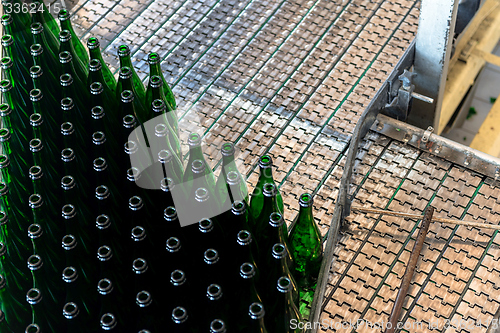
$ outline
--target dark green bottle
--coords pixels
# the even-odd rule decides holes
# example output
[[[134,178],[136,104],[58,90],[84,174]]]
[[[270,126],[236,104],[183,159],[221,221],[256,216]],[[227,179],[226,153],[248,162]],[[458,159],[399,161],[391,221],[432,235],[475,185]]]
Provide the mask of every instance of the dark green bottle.
[[[101,53],[99,40],[95,37],[90,37],[87,41],[87,46],[89,50],[89,55],[91,60],[94,59],[98,59],[102,67],[101,68],[105,83],[114,94],[116,87],[116,80],[113,74],[105,62],[103,58]]]
[[[227,333],[227,326],[225,321],[221,319],[214,319],[210,324],[210,333]]]
[[[136,295],[135,299],[136,305],[135,309],[136,309],[135,313],[137,320],[135,324],[136,331],[147,329],[152,331],[156,331],[159,329],[158,318],[160,308],[156,302],[153,298],[151,292],[144,290],[140,290]]]
[[[171,318],[172,322],[170,325],[173,325],[168,330],[169,333],[195,333],[200,332],[197,327],[197,323],[194,318],[190,318],[188,314],[188,310],[183,307],[177,307],[173,309]]]
[[[259,245],[260,255],[259,260],[265,263],[272,254],[274,244],[279,243],[284,245],[286,249],[287,259],[287,263],[291,269],[294,267],[292,257],[287,255],[290,253],[289,246],[287,226],[282,214],[276,212],[272,212],[269,216],[267,225],[263,225],[265,221],[261,221],[263,222],[262,228],[258,228],[257,232],[261,234]]]
[[[179,132],[178,119],[175,111],[168,102],[165,97],[163,93],[162,87],[163,83],[160,77],[155,75],[155,76],[150,77],[148,88],[146,94],[146,108],[154,108],[153,101],[160,100],[164,101],[165,106],[165,110],[160,114],[163,114],[166,121],[173,130],[176,135],[179,136]],[[150,114],[151,117],[158,113],[157,111]]]
[[[32,314],[32,324],[38,326],[41,332],[59,332],[63,329],[59,315],[60,316],[58,309],[61,309],[55,303],[51,301],[51,297],[44,292],[37,288],[32,288],[26,292],[26,300],[31,306]]]
[[[89,156],[87,149],[89,146],[89,134],[87,125],[89,121],[85,119],[83,110],[76,105],[71,97],[63,97],[61,101],[62,116],[63,124],[61,124],[61,131],[65,145],[74,149],[75,151],[82,160],[86,162]],[[66,131],[63,130],[66,126]]]
[[[51,158],[58,155],[60,151],[63,147],[58,134],[61,129],[61,124],[63,121],[62,112],[50,112],[56,109],[52,108],[46,99],[41,90],[37,89],[30,90],[30,100],[31,98],[34,113],[30,117],[30,124],[33,130],[34,138],[40,139],[44,146],[48,151],[47,155]],[[46,164],[51,164],[54,169],[59,170],[57,163],[52,160],[48,160]],[[41,160],[40,163],[44,163]]]
[[[233,281],[236,281],[234,292],[232,295],[232,301],[235,306],[232,310],[232,318],[245,318],[248,314],[249,306],[255,302],[262,303],[259,293],[256,288],[256,269],[251,263],[245,263],[240,266],[239,274],[240,276]],[[242,320],[237,322],[237,326],[236,331],[240,332],[246,331],[248,327],[246,321]]]
[[[75,204],[68,203],[68,204],[63,205],[61,211],[65,226],[65,233],[68,234],[74,235],[80,248],[79,251],[83,258],[89,258],[92,253],[92,255],[97,244],[96,240],[95,233],[90,232],[91,224],[89,223],[93,220],[90,215],[84,216],[78,214],[81,210],[77,208]],[[83,267],[87,265],[80,265],[83,275],[86,276],[92,272]],[[71,265],[76,265],[76,263],[72,261]],[[78,261],[80,261],[79,257]]]
[[[174,153],[179,161],[182,161],[182,154],[180,142],[178,136],[174,132],[167,121],[163,116],[165,112],[165,102],[159,99],[153,102],[152,107],[152,113],[155,115],[154,118],[145,123],[144,126],[146,133],[155,133],[156,138],[152,138],[150,134],[149,141],[156,141],[155,146],[157,145],[159,149],[168,149]]]
[[[310,287],[314,285],[319,273],[320,268],[323,257],[323,246],[320,232],[314,220],[313,213],[313,198],[311,194],[305,193],[300,196],[299,202],[300,208],[297,220],[290,232],[289,239],[289,246],[290,252],[294,260],[294,268],[292,272],[300,287]]]
[[[69,267],[74,266],[82,277],[82,280],[89,281],[95,277],[98,270],[94,262],[89,259],[93,259],[93,256],[90,256],[88,252],[86,252],[82,244],[78,242],[77,237],[71,234],[66,234],[62,239],[62,248],[64,253],[65,261],[65,267]],[[93,294],[88,294],[89,297],[93,296]]]
[[[43,229],[41,225],[35,223],[28,226],[28,235],[32,242],[34,252],[38,254],[44,258],[51,258],[44,264],[49,267],[49,271],[58,273],[61,268],[63,264],[63,254],[60,247],[51,247],[47,239],[52,236],[48,235],[44,235]]]
[[[293,290],[293,287],[288,277],[285,276],[278,278],[274,292],[268,297],[273,300],[273,305],[268,307],[269,311],[268,315],[266,318],[266,327],[268,327],[270,332],[283,333],[302,333],[305,331],[299,328],[299,325],[293,325],[294,322],[298,324],[301,320],[301,317],[297,307],[294,303],[292,294]]]
[[[273,178],[272,169],[273,165],[272,163],[272,159],[270,155],[264,155],[260,157],[259,162],[260,173],[258,181],[251,196],[250,207],[250,215],[253,220],[257,219],[263,207],[264,203],[264,184],[272,184],[276,185]],[[279,212],[283,213],[284,211],[283,199],[278,189],[276,196]]]
[[[34,7],[33,9],[30,5],[30,12],[32,15],[32,23],[36,22],[40,22],[50,33],[56,40],[60,31],[59,27],[56,21],[45,5],[43,1],[36,0],[32,2]]]
[[[206,168],[205,174],[211,174],[210,178],[213,178],[215,184],[215,177],[209,165],[206,161],[203,154],[201,146],[202,140],[200,135],[196,133],[191,133],[188,138],[189,152],[189,157],[185,173],[184,172],[183,182],[185,183],[193,180],[194,176],[192,169],[192,165],[195,160],[202,160]]]
[[[76,180],[79,186],[81,194],[79,195],[86,195],[82,193],[89,193],[88,191],[91,189],[89,179],[85,177],[81,167],[82,165],[82,160],[75,152],[72,148],[64,148],[61,152],[61,159],[63,163],[64,174],[73,176]]]
[[[236,202],[243,201],[246,205],[248,202],[248,193],[246,183],[236,171],[230,171],[226,176],[226,190],[225,194],[220,188],[216,188],[220,191],[218,193],[220,196],[220,203],[223,211],[230,210],[232,205]],[[221,176],[219,174],[219,179]]]
[[[70,19],[70,15],[69,11],[65,9],[61,9],[58,14],[59,19],[62,31],[66,30],[70,32],[73,46],[76,54],[82,63],[84,68],[88,68],[90,59],[89,60],[89,55],[86,50],[84,46],[75,32],[72,26]]]
[[[106,84],[102,72],[102,67],[100,61],[97,59],[92,59],[90,63],[90,68],[89,75],[87,81],[87,87],[90,87],[91,90],[92,106],[103,106],[109,115],[110,119],[116,119],[118,110],[117,109],[118,105],[118,101],[115,96],[115,92],[110,89]]]
[[[42,260],[41,255],[35,254],[29,257],[27,261],[28,267],[31,271],[33,278],[33,284],[35,288],[41,291],[49,304],[53,307],[58,306],[63,301],[64,291],[62,283],[57,279],[52,278],[60,274],[61,271],[53,270],[51,265],[48,263],[51,259]]]
[[[89,318],[86,314],[85,309],[81,309],[76,302],[67,302],[63,308],[63,316],[65,319],[64,326],[67,332],[83,333],[88,332],[88,327],[86,327],[89,320]]]
[[[231,203],[237,200],[242,200],[245,198],[246,203],[249,204],[248,197],[248,191],[245,180],[239,171],[234,160],[235,150],[234,144],[230,143],[224,143],[221,148],[222,158],[222,164],[221,171],[217,180],[216,187],[217,196],[219,201],[223,203],[227,199],[228,195],[228,190],[227,185],[228,181],[228,177],[227,177],[230,172],[235,172],[240,180],[239,183],[241,189],[240,192],[245,193],[244,197],[235,199]],[[235,179],[231,181],[234,183],[236,181]]]
[[[162,81],[162,90],[167,102],[170,104],[172,110],[178,109],[177,108],[175,97],[162,72],[160,64],[161,60],[159,55],[155,52],[151,52],[148,56],[148,62],[150,66],[150,78],[156,75],[160,77]]]
[[[3,49],[5,55],[11,58],[20,77],[22,76],[24,77],[23,81],[27,81],[29,79],[26,72],[33,64],[33,59],[29,52],[24,51],[20,52],[19,48],[14,45],[15,41],[11,35],[6,34],[1,37],[1,41]]]
[[[29,195],[30,190],[29,190],[27,185],[16,180],[16,175],[11,165],[11,162],[8,156],[4,154],[0,154],[0,170],[2,178],[9,189],[10,193],[9,195],[12,202],[17,204],[22,203],[27,195]],[[14,153],[10,156],[15,155]]]
[[[227,212],[224,212],[222,215],[218,216],[218,220],[224,232],[226,239],[233,241],[240,231],[245,230],[249,230],[248,219],[248,215],[247,206],[244,201],[235,201],[232,205],[231,209]],[[252,246],[254,249],[254,251],[258,251],[257,249],[257,245],[255,242]],[[233,242],[233,249],[237,245]],[[255,254],[257,257],[257,252]]]
[[[148,112],[145,106],[144,97],[141,97],[141,92],[137,91],[137,88],[134,83],[133,78],[133,70],[129,67],[120,67],[119,75],[119,79],[116,87],[116,91],[117,99],[122,98],[123,100],[122,93],[127,91],[131,91],[133,95],[132,103],[133,103],[135,111],[135,116],[139,123],[142,124],[149,120]]]
[[[201,319],[201,326],[203,327],[210,328],[210,333],[215,332],[219,333],[226,332],[227,326],[230,326],[229,321],[229,308],[227,290],[225,290],[218,284],[210,284],[206,289],[204,300],[202,301],[200,305],[203,310],[203,315]]]
[[[68,52],[71,54],[73,66],[74,66],[78,79],[83,82],[87,82],[88,74],[88,63],[84,63],[79,56],[75,50],[74,43],[72,39],[72,35],[69,30],[62,30],[59,34],[59,39],[60,43],[59,54],[62,52]]]
[[[247,230],[240,230],[237,234],[236,246],[234,250],[235,258],[239,258],[236,261],[235,270],[237,271],[242,263],[249,263],[253,265],[256,272],[260,272],[257,264],[255,260],[257,254],[256,251],[256,242],[254,242],[251,233]],[[258,280],[258,274],[257,277]]]
[[[4,125],[12,131],[15,128],[16,131],[20,131],[20,135],[30,132],[29,125],[29,116],[32,112],[32,106],[28,99],[29,98],[23,98],[14,88],[9,79],[5,79],[0,82],[0,90],[4,98],[5,103],[7,103],[14,112],[9,116],[9,120],[13,123]],[[13,128],[8,127],[13,125]]]
[[[31,32],[33,36],[33,40],[32,44],[40,44],[44,50],[44,51],[48,53],[48,57],[50,57],[54,59],[58,59],[59,49],[60,45],[58,39],[50,31],[48,32],[44,29],[43,25],[39,22],[31,23]]]
[[[182,170],[182,166],[175,157],[169,150],[163,150],[158,151],[158,161],[162,164],[164,173],[165,176],[171,179],[174,185],[178,185],[181,184],[183,174]]]
[[[120,68],[127,67],[131,70],[132,74],[132,80],[135,92],[139,100],[144,104],[145,100],[146,92],[142,81],[137,74],[132,63],[131,56],[130,48],[126,45],[120,45],[118,48],[118,53],[120,64]]]

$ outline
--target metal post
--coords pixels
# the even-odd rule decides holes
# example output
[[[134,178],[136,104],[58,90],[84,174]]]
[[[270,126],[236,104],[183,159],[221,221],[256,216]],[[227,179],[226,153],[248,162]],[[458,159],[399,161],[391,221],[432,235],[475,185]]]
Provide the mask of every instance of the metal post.
[[[451,53],[458,4],[458,0],[422,0],[416,43],[414,66],[414,72],[416,75],[413,82],[416,92],[434,99],[434,104],[429,104],[414,98],[412,108],[408,120],[409,123],[424,129],[432,126],[436,131],[439,127],[440,112],[443,98],[448,69],[448,65]]]

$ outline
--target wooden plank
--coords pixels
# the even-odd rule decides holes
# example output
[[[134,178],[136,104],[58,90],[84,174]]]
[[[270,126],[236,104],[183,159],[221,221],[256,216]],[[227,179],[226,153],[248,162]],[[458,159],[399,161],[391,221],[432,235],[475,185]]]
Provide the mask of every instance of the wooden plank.
[[[471,143],[470,147],[489,154],[493,156],[500,156],[500,95],[493,105],[485,120]]]

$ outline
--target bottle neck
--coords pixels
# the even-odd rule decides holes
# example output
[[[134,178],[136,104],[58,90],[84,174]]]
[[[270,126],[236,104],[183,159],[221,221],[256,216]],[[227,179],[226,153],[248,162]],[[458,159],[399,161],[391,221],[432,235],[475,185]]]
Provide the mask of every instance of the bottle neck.
[[[313,224],[315,223],[313,215],[313,207],[311,206],[307,207],[300,207],[298,216],[297,223],[304,224]]]

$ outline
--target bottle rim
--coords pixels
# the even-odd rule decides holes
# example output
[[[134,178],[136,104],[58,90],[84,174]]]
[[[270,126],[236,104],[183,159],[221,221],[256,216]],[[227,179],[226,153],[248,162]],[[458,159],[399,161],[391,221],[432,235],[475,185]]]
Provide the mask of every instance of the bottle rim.
[[[186,281],[186,277],[184,271],[177,269],[173,271],[172,272],[170,276],[170,281],[174,286],[178,286],[183,285]]]
[[[271,212],[269,219],[269,223],[271,227],[276,228],[282,227],[285,222],[282,214],[278,212],[273,212],[272,214]]]
[[[125,90],[121,92],[120,96],[123,103],[132,103],[134,99],[134,95],[132,91],[130,90]]]
[[[76,209],[74,205],[70,204],[65,204],[62,208],[62,217],[66,220],[68,220],[74,218],[76,215]]]
[[[13,87],[11,81],[7,79],[4,79],[0,81],[0,91],[4,93],[10,91]]]
[[[40,152],[43,148],[43,145],[40,139],[36,138],[33,138],[35,139],[30,140],[29,144],[30,148],[30,151],[34,153]]]
[[[183,307],[177,307],[173,309],[172,314],[172,320],[177,324],[181,324],[185,322],[188,318],[188,315],[186,309]]]
[[[42,295],[41,291],[37,288],[30,288],[26,294],[26,298],[27,302],[31,305],[35,305],[39,303],[42,299]]]
[[[67,251],[72,250],[77,247],[77,242],[76,238],[72,234],[68,234],[68,235],[63,236],[62,241],[62,248]]]
[[[142,241],[147,238],[146,230],[141,226],[135,226],[131,231],[131,238],[132,238],[134,242],[138,242]]]
[[[210,333],[226,333],[227,331],[226,326],[224,321],[220,319],[214,319],[210,324]]]
[[[0,196],[2,196],[6,195],[9,191],[8,185],[6,183],[2,182],[0,182]]]
[[[246,210],[247,210],[247,206],[245,202],[241,200],[237,200],[233,202],[231,209],[233,214],[236,215],[241,215],[245,214]]]
[[[3,36],[2,36],[1,40],[3,48],[4,47],[8,47],[12,45],[13,45],[14,41],[11,35],[7,34]]]
[[[302,193],[299,199],[299,204],[300,206],[305,208],[313,206],[314,200],[312,194],[308,193]]]
[[[152,101],[151,105],[152,109],[155,114],[162,114],[164,113],[166,109],[166,105],[164,101],[161,99],[156,99]]]
[[[207,296],[209,300],[214,301],[219,300],[223,295],[222,289],[220,285],[216,284],[210,284],[207,288],[206,292],[206,296]]]
[[[198,202],[206,202],[208,199],[209,201],[209,194],[207,189],[205,188],[197,188],[195,192],[195,200]]]
[[[68,266],[63,269],[62,278],[64,282],[69,283],[74,283],[78,278],[78,272],[76,268],[72,266]]]
[[[293,288],[293,286],[290,279],[288,277],[284,276],[283,276],[279,278],[277,282],[277,290],[282,293],[286,293],[292,290]]]
[[[204,253],[204,262],[209,265],[217,264],[216,263],[220,260],[218,251],[212,248],[208,248]]]
[[[91,83],[89,87],[90,87],[90,91],[92,95],[97,95],[101,94],[104,90],[103,88],[103,84],[100,82],[96,81],[96,82]]]
[[[132,269],[135,274],[145,274],[148,269],[148,265],[146,260],[142,258],[135,258],[132,264]]]
[[[28,228],[28,235],[30,239],[36,239],[40,238],[43,234],[43,231],[42,226],[36,223],[32,223]]]
[[[107,199],[110,195],[110,192],[108,187],[104,185],[100,185],[96,187],[95,191],[95,195],[98,200],[103,200]]]
[[[62,21],[69,20],[70,18],[70,14],[68,10],[63,8],[59,11],[58,16],[59,20]]]
[[[71,148],[64,148],[61,152],[61,158],[63,161],[64,162],[70,162],[74,160],[76,156],[74,150]],[[32,141],[35,140],[34,138]]]
[[[158,161],[163,164],[165,163],[169,163],[171,162],[173,157],[171,152],[170,151],[166,149],[163,149],[158,152]]]
[[[162,123],[158,123],[160,124],[155,125],[155,136],[160,137],[165,137],[167,134],[168,129],[166,124]]]
[[[61,178],[61,186],[65,191],[73,189],[76,185],[76,183],[74,177],[70,175],[66,175]]]
[[[170,222],[172,221],[176,221],[178,218],[176,208],[173,206],[169,206],[164,209],[164,219]]]
[[[143,291],[138,292],[136,296],[136,304],[140,307],[142,308],[150,306],[152,302],[152,298],[151,294],[147,291],[145,290],[141,290]]]
[[[11,139],[11,133],[9,129],[7,128],[0,128],[0,142],[5,142]]]
[[[233,143],[227,142],[222,145],[221,150],[222,155],[226,157],[231,156],[233,156],[235,153],[235,146]]]
[[[264,196],[269,197],[273,197],[277,195],[277,188],[275,184],[271,183],[265,183],[263,187],[263,192]]]
[[[72,123],[70,122],[66,122],[62,124],[61,125],[61,134],[65,136],[68,136],[74,134],[75,131]]]
[[[37,102],[41,100],[42,100],[43,96],[43,92],[39,89],[35,88],[36,89],[32,89],[29,94],[30,96],[30,100],[33,102]],[[37,113],[32,114],[33,115]]]
[[[36,193],[31,195],[30,194],[29,201],[28,199],[30,208],[35,209],[36,209],[40,208],[43,204],[43,199],[41,195]]]
[[[136,119],[134,115],[128,114],[129,115],[124,116],[122,120],[123,122],[123,126],[128,129],[134,128],[136,125]]]
[[[141,174],[138,168],[134,167],[132,167],[127,170],[127,179],[130,181],[136,181],[140,178]]]
[[[72,56],[70,52],[68,51],[63,51],[59,53],[59,62],[63,64],[64,64],[72,62]]]
[[[188,144],[191,148],[192,147],[200,146],[202,141],[201,136],[197,133],[191,133],[188,138]]]
[[[93,108],[92,106],[91,112],[92,118],[95,120],[102,119],[105,115],[104,108],[101,106],[94,106]]]
[[[41,66],[37,65],[35,65],[30,67],[30,76],[34,79],[40,78],[43,74],[43,70]]]
[[[1,19],[2,21],[2,25],[6,26],[7,25],[12,24],[13,20],[12,15],[8,14],[3,14]]]
[[[101,317],[100,322],[101,328],[104,330],[109,330],[113,329],[117,326],[117,322],[114,314],[110,313],[106,313]]]
[[[89,37],[87,41],[87,46],[89,50],[95,49],[100,47],[100,43],[97,37],[91,36],[93,37]]]
[[[258,302],[253,302],[249,307],[249,314],[251,318],[251,319],[256,320],[262,319],[265,315],[265,312],[263,304]]]
[[[103,158],[103,157],[99,157],[93,160],[93,169],[97,172],[101,172],[106,170],[108,166],[106,159]]]
[[[256,273],[254,265],[248,262],[244,263],[240,266],[240,276],[245,279],[249,279],[254,277]]]
[[[6,256],[5,255],[7,250],[6,249],[5,243],[4,245],[1,241],[0,243],[0,257]]]
[[[119,74],[119,78],[120,80],[124,80],[131,79],[133,75],[131,68],[127,66],[122,66],[124,67],[120,67]],[[123,95],[123,92],[122,93]]]
[[[62,43],[70,41],[72,38],[72,36],[69,30],[61,30],[59,33],[59,39]]]
[[[273,245],[272,250],[272,256],[276,259],[281,259],[285,258],[287,251],[285,245],[281,243],[277,243]]]
[[[96,145],[101,145],[105,143],[106,141],[106,136],[104,132],[100,131],[97,131],[92,134],[92,142]]]
[[[203,173],[206,167],[205,166],[205,162],[204,164],[203,160],[197,159],[193,161],[191,167],[193,173],[198,174]]]
[[[237,243],[242,246],[247,246],[251,244],[253,240],[251,233],[247,230],[240,230],[237,235]]]
[[[171,237],[167,239],[166,244],[166,248],[169,253],[174,253],[179,252],[182,246],[181,241],[176,237]]]
[[[212,220],[208,218],[202,218],[198,223],[198,228],[200,232],[204,233],[208,233],[212,231],[214,229],[214,225]]]
[[[131,196],[133,197],[129,198],[128,205],[129,209],[134,210],[132,211],[137,211],[143,208],[144,204],[143,199],[139,196]]]
[[[227,173],[227,184],[233,186],[235,186],[241,183],[241,178],[239,174],[235,171],[231,171]]]
[[[6,286],[6,280],[2,274],[0,274],[0,290],[5,288]],[[0,322],[2,321],[0,317]]]
[[[92,59],[91,59],[89,63],[89,70],[93,72],[100,71],[102,69],[102,65],[100,60],[96,58]]]
[[[13,65],[12,59],[10,57],[6,56],[0,59],[1,67],[1,68],[5,70],[10,69]]]
[[[0,169],[2,169],[7,168],[10,164],[10,160],[7,155],[3,154],[0,154]],[[30,175],[31,177],[31,174]]]
[[[43,123],[43,118],[41,114],[39,113],[33,113],[32,115],[31,113],[29,120],[30,118],[30,125],[33,127],[37,127],[42,125]]]
[[[160,181],[160,187],[163,192],[171,192],[175,187],[175,185],[172,179],[168,177],[164,178]]]
[[[151,88],[155,89],[160,88],[163,86],[163,82],[159,75],[153,75],[152,77],[151,75],[149,82],[151,86]]]
[[[6,212],[0,210],[0,226],[1,226],[5,225],[8,221],[9,220],[8,217],[7,213],[4,213]],[[1,253],[0,255],[1,257]]]
[[[41,333],[40,327],[37,324],[33,323],[34,324],[29,324],[26,328],[25,333]]]
[[[39,270],[42,266],[43,268],[43,263],[42,258],[37,254],[33,254],[35,255],[31,255],[27,260],[27,265],[30,271],[34,271]]]
[[[123,44],[118,47],[118,54],[121,59],[121,57],[125,57],[129,55],[130,55],[131,52],[129,47],[128,46],[128,45]]]
[[[137,144],[135,141],[129,140],[131,141],[128,141],[124,144],[124,148],[126,154],[127,153],[129,155],[136,153],[138,150],[139,149]]]
[[[9,104],[5,103],[1,103],[3,104],[0,104],[0,116],[3,117],[10,115],[12,113],[12,109]],[[0,137],[0,142],[2,142],[1,139]]]
[[[65,87],[69,86],[73,83],[73,79],[72,75],[68,73],[65,73],[60,76],[60,82],[61,86]]]
[[[148,62],[150,65],[154,65],[158,63],[160,63],[161,60],[159,54],[155,52],[150,52],[148,56]]]
[[[98,292],[100,295],[104,295],[104,296],[109,294],[115,289],[111,280],[107,278],[102,278],[104,279],[99,280],[97,286]]]
[[[44,52],[43,48],[41,44],[35,43],[37,44],[32,44],[30,47],[30,54],[34,57],[40,56]]]
[[[113,257],[113,253],[111,248],[109,246],[106,245],[100,246],[97,251],[97,257],[100,262],[104,262],[109,260]]]
[[[263,168],[268,168],[272,167],[273,163],[272,157],[271,156],[266,154],[260,157],[259,160],[258,164],[260,168],[265,169]]]
[[[67,319],[71,320],[76,318],[79,314],[79,309],[76,303],[72,302],[69,302],[65,304],[63,308],[63,316]]]

